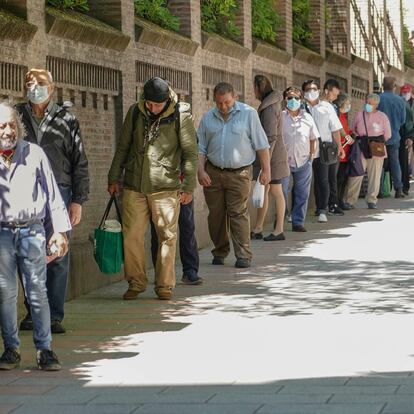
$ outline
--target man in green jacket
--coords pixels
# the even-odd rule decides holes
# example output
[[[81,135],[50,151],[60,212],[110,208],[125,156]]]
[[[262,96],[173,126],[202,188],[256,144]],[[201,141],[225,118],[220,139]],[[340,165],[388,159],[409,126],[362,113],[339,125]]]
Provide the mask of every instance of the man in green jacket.
[[[159,299],[170,299],[175,283],[175,258],[177,234],[177,227],[180,205],[192,202],[192,194],[196,185],[197,153],[196,133],[189,110],[189,105],[179,104],[177,96],[165,80],[156,77],[146,82],[140,100],[130,108],[125,118],[120,137],[108,176],[108,191],[111,195],[119,192],[119,181],[124,170],[125,171],[123,183],[123,234],[124,240],[125,274],[129,286],[123,297],[126,300],[133,299],[147,288],[144,239],[149,219],[153,221],[158,237],[158,252],[155,270],[155,291]],[[181,173],[184,178],[180,181]]]

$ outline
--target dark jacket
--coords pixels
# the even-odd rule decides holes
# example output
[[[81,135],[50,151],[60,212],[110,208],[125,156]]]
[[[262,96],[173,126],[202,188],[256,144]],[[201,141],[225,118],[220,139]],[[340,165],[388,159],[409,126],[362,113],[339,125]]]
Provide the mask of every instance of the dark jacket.
[[[193,192],[196,186],[197,158],[197,149],[196,134],[190,112],[176,113],[176,108],[179,104],[177,94],[170,88],[170,102],[160,116],[159,133],[155,139],[144,147],[145,125],[148,121],[148,116],[145,110],[145,102],[142,95],[137,103],[131,106],[125,118],[116,150],[108,176],[108,184],[117,182],[125,169],[124,182],[124,187],[140,193],[149,194],[157,192],[179,190],[186,192]],[[132,134],[134,109],[138,105],[137,115],[134,132]],[[180,123],[179,134],[176,129],[176,116],[180,116]],[[183,173],[183,182],[179,179]]]
[[[48,124],[41,140],[40,145],[46,154],[51,165],[54,175],[59,186],[70,186],[72,191],[72,196],[71,201],[81,204],[88,199],[89,187],[88,161],[85,153],[80,131],[79,123],[73,114],[72,114],[63,107],[59,105],[51,120]],[[37,139],[26,104],[20,104],[15,107],[21,115],[27,133],[25,139],[30,142],[37,144]]]
[[[413,115],[409,102],[406,102],[406,120],[404,124],[401,128],[400,131],[401,138],[405,143],[405,140],[409,138],[412,139],[414,138],[414,122]]]

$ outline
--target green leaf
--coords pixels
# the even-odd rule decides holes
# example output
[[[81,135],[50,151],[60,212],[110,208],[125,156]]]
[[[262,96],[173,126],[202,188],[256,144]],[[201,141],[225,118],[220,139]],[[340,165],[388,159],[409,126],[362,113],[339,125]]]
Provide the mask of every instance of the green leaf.
[[[136,15],[137,15],[158,25],[167,29],[175,31],[179,31],[180,22],[177,16],[173,15],[168,8],[168,0],[134,0],[135,10]]]

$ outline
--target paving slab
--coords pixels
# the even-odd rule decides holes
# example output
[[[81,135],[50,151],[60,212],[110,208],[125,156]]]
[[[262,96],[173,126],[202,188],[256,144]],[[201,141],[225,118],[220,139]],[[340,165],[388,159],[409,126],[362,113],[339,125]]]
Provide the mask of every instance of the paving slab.
[[[329,217],[329,222],[322,225],[312,215],[307,218],[307,233],[292,233],[286,223],[286,241],[271,243],[252,241],[253,261],[250,269],[234,269],[234,257],[230,255],[224,266],[212,266],[209,249],[200,250],[200,273],[206,281],[202,286],[186,286],[178,283],[172,301],[160,301],[155,298],[152,285],[134,301],[121,300],[126,284],[121,282],[100,289],[66,304],[66,334],[53,336],[53,347],[65,367],[61,372],[49,373],[37,370],[34,363],[35,352],[31,332],[21,333],[22,368],[0,375],[0,413],[119,414],[129,413],[154,414],[414,414],[414,258],[410,230],[414,228],[414,200],[410,197],[402,200],[381,199],[375,212],[366,209],[362,200],[343,217]]]

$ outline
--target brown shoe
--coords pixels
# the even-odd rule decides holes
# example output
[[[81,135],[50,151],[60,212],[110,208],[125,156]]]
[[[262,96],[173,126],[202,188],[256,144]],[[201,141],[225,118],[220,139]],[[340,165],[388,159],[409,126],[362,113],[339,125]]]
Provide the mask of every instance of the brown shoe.
[[[136,299],[139,294],[143,292],[142,291],[136,290],[129,288],[128,289],[124,294],[123,297],[124,300],[131,300]]]
[[[170,300],[172,296],[172,291],[170,290],[159,290],[161,291],[156,291],[156,293],[158,297],[158,299],[163,300]]]

